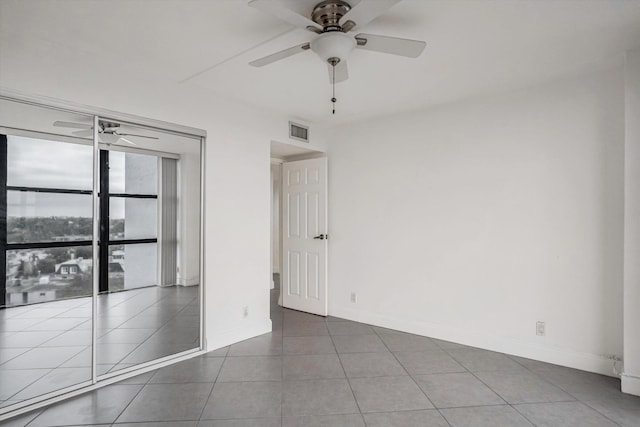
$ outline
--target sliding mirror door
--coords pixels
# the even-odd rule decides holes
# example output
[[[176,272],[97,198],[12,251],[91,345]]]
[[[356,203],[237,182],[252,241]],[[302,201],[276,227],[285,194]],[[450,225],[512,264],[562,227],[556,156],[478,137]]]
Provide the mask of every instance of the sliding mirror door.
[[[98,317],[97,362],[99,375],[107,375],[164,357],[200,347],[200,295],[199,270],[200,248],[200,140],[179,135],[101,118],[101,132],[100,233],[100,263],[109,267],[101,270],[98,304]]]
[[[201,349],[201,316],[201,138],[165,130],[0,97],[0,417],[18,408],[30,406],[118,375],[132,375],[137,369]]]
[[[5,407],[67,388],[89,383],[92,379],[92,350],[93,238],[93,142],[80,139],[73,133],[80,129],[58,126],[62,123],[91,123],[92,117],[0,99],[0,370],[0,407]]]

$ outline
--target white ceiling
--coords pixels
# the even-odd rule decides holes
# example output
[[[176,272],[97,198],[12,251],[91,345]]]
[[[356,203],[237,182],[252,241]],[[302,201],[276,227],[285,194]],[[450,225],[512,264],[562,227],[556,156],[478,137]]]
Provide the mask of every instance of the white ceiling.
[[[428,47],[419,59],[410,59],[360,50],[354,51],[349,59],[350,80],[337,85],[337,114],[332,116],[330,106],[331,91],[325,65],[310,51],[261,68],[247,66],[249,61],[311,39],[315,34],[296,29],[248,6],[248,0],[68,0],[46,1],[2,0],[0,4],[0,62],[18,61],[30,55],[44,72],[56,60],[76,72],[93,60],[120,72],[124,69],[136,80],[151,72],[177,85],[189,85],[316,123],[339,123],[529,86],[537,83],[621,64],[625,50],[640,46],[640,0],[404,0],[361,30],[369,33],[425,40]],[[308,13],[319,0],[279,0],[300,12]]]

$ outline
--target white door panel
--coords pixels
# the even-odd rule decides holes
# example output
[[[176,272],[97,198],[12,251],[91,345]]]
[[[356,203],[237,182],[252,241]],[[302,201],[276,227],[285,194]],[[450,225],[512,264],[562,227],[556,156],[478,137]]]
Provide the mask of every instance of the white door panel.
[[[323,237],[327,235],[327,158],[320,158],[293,162],[283,163],[283,222],[285,231],[283,237],[283,266],[282,283],[283,305],[289,308],[325,316],[327,315],[327,240]]]

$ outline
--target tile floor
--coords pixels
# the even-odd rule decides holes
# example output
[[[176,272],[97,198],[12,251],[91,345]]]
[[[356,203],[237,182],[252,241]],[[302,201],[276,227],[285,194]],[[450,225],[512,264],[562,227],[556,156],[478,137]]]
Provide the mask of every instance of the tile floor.
[[[277,307],[275,292],[272,296],[273,332],[107,387],[12,420],[4,425],[33,427],[83,425],[142,427],[153,426],[175,427],[368,426],[492,426],[580,426],[640,426],[640,398],[621,394],[617,379],[423,337],[334,318],[323,318]]]
[[[91,380],[91,298],[77,298],[25,306],[0,309],[0,408],[61,388]],[[170,287],[166,288],[151,287],[98,296],[98,339],[97,343],[98,373],[102,374],[199,346],[199,308],[198,287]]]

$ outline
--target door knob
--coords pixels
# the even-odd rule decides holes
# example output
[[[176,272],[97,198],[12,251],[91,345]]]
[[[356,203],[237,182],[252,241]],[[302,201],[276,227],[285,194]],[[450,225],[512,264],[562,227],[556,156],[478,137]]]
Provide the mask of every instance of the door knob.
[[[319,235],[314,237],[313,239],[317,239],[324,240],[328,238],[328,235],[322,234]]]

